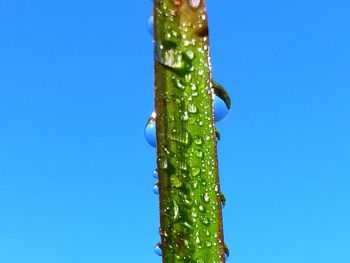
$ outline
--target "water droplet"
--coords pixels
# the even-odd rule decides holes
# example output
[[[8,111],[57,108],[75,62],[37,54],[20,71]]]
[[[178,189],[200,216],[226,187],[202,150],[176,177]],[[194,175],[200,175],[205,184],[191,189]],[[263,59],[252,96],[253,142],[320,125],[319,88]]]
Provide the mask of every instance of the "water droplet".
[[[167,169],[168,166],[168,162],[166,158],[158,158],[158,165],[160,169]]]
[[[210,198],[208,193],[204,193],[206,194],[203,194],[203,198],[204,202],[208,203]]]
[[[185,121],[187,121],[189,118],[188,112],[186,111],[185,111],[182,116],[182,119]]]
[[[188,107],[188,110],[189,112],[195,114],[193,113],[197,113],[197,109],[198,110],[196,105],[192,104],[191,103]]]
[[[199,136],[195,136],[194,141],[195,144],[198,145],[202,145],[203,143],[203,139]]]
[[[189,165],[185,162],[184,161],[180,161],[179,164],[179,168],[184,171],[187,171],[189,169]]]
[[[227,259],[229,257],[230,253],[228,246],[225,244],[224,247],[225,255],[225,259]]]
[[[205,243],[207,247],[211,247],[212,245],[213,244],[209,241],[206,241]]]
[[[162,252],[161,245],[159,242],[158,245],[157,243],[154,249],[155,254],[156,252],[156,255],[161,256],[162,256]]]
[[[200,222],[201,221],[203,225],[207,226],[210,225],[210,222],[208,218],[204,216],[201,216],[200,218]]]
[[[155,179],[158,179],[158,173],[157,169],[155,169],[152,174]]]
[[[149,33],[153,36],[154,24],[154,19],[153,15],[150,15],[147,22],[147,28]]]
[[[152,191],[153,189],[154,194],[158,195],[159,194],[159,190],[158,183],[155,183],[153,186]]]
[[[173,218],[174,220],[178,218],[179,214],[179,207],[176,201],[174,199],[173,201],[173,206],[174,204],[173,208],[174,216]]]
[[[195,151],[194,151],[196,156],[199,158],[202,158],[203,156],[203,152],[201,150],[197,149],[195,149]]]
[[[188,57],[191,61],[194,57],[194,52],[191,50],[190,50],[186,51],[187,58]]]
[[[178,49],[176,43],[175,43],[171,41],[163,41],[156,46],[156,54],[155,58],[157,61],[165,66],[175,69],[180,69],[184,68],[184,62],[181,50]]]
[[[200,172],[201,172],[199,167],[197,166],[196,166],[192,168],[192,175],[194,176],[198,176],[196,175],[200,174]]]
[[[214,108],[214,116],[215,122],[216,122],[220,121],[226,117],[228,113],[231,106],[231,102],[230,98],[228,94],[224,88],[214,81],[212,81],[213,85],[214,93],[214,102],[213,100]]]
[[[199,208],[199,211],[203,213],[207,211],[206,210],[204,206],[200,205],[199,204],[198,210]]]
[[[173,177],[172,180],[173,186],[176,188],[181,188],[182,187],[182,183],[181,179],[180,179],[177,177]]]
[[[148,120],[145,127],[144,133],[146,141],[153,147],[156,147],[156,118],[155,120],[156,115],[154,111],[151,116]]]
[[[224,207],[226,203],[226,199],[223,193],[224,192],[220,192],[220,197],[223,208]]]
[[[191,7],[196,9],[197,8],[200,6],[201,2],[201,0],[189,0],[189,3]]]

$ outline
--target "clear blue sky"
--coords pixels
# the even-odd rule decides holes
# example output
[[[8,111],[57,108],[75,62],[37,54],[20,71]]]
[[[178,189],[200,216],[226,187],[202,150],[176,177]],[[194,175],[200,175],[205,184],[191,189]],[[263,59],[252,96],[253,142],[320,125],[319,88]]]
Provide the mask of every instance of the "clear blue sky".
[[[153,64],[152,41],[146,29],[147,20],[152,8],[150,0],[138,1],[105,0],[97,1],[65,0],[55,1],[33,0],[0,0],[0,263],[88,263],[161,262],[153,252],[153,247],[158,241],[158,201],[152,190],[155,152],[144,140],[143,131],[145,122],[153,110]],[[349,0],[237,1],[208,1],[212,60],[214,77],[230,92],[233,107],[227,119],[218,125],[222,138],[218,147],[222,187],[227,198],[224,214],[225,237],[231,251],[230,263],[350,263],[350,31]]]

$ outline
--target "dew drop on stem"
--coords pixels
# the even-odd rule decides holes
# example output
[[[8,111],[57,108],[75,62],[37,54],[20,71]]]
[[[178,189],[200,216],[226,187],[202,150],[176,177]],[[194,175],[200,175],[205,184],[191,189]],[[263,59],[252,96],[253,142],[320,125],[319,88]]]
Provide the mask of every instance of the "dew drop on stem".
[[[145,127],[144,133],[146,141],[153,147],[156,147],[156,121],[155,117],[156,115],[154,111],[151,116],[148,120]]]
[[[158,173],[157,169],[155,169],[152,174],[153,178],[158,179]]]
[[[158,245],[157,243],[154,249],[155,254],[159,256],[162,256],[162,252],[161,245],[159,242]]]
[[[227,115],[231,107],[231,101],[229,95],[225,89],[220,85],[214,81],[212,81],[213,88],[214,92],[214,98],[213,102],[214,108],[214,116],[215,122],[218,122],[224,119]]]
[[[152,189],[154,194],[158,195],[159,193],[159,191],[158,182],[154,184]]]

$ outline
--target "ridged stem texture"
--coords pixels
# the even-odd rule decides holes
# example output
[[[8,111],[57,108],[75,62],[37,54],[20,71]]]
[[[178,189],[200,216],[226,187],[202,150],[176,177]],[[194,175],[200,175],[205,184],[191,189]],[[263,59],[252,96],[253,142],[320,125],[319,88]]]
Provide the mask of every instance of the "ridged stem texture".
[[[163,263],[183,262],[190,263],[217,263],[225,262],[225,247],[223,238],[221,193],[218,177],[216,142],[216,136],[213,113],[213,91],[209,52],[208,26],[205,0],[154,0],[154,44],[155,66],[155,100],[158,180],[160,208],[160,230],[162,255]]]

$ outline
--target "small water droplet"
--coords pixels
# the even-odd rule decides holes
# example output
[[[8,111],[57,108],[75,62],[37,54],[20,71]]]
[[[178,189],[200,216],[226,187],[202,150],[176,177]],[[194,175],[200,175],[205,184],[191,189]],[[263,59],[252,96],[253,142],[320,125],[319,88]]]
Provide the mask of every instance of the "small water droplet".
[[[187,58],[188,57],[191,61],[194,57],[194,52],[191,50],[190,50],[186,51]]]
[[[153,189],[154,194],[158,195],[159,194],[159,190],[158,183],[155,183],[153,186],[152,191]]]
[[[195,136],[194,141],[195,144],[198,145],[202,145],[203,143],[203,139],[199,136]]]
[[[158,158],[158,165],[160,169],[167,169],[168,166],[168,162],[166,158]]]
[[[209,241],[206,241],[205,243],[207,247],[211,247],[212,245],[213,244]]]
[[[204,202],[209,203],[209,200],[210,198],[208,193],[204,193],[206,194],[203,194],[203,198]]]
[[[154,19],[153,15],[150,15],[147,22],[147,26],[148,32],[151,33],[149,34],[153,36],[154,24]]]
[[[208,218],[204,216],[201,216],[200,218],[200,222],[201,221],[203,225],[207,226],[210,225],[210,222]]]
[[[188,107],[188,110],[189,112],[195,114],[193,113],[197,113],[197,109],[198,110],[196,105],[192,104],[191,103]]]
[[[176,201],[174,199],[173,201],[173,208],[174,216],[173,218],[174,220],[178,218],[179,214],[179,207]]]
[[[185,111],[182,116],[182,119],[185,121],[187,121],[189,118],[188,112],[186,111]]]
[[[159,242],[158,245],[157,243],[154,249],[155,254],[159,256],[162,256],[162,252],[161,245]]]
[[[207,211],[206,210],[204,206],[200,205],[199,204],[198,210],[199,208],[199,211],[203,213]]]
[[[194,152],[195,154],[198,158],[202,158],[203,156],[203,152],[201,150],[197,149],[196,148]]]
[[[155,169],[152,174],[155,179],[158,179],[158,173],[157,169]]]
[[[153,147],[156,147],[156,118],[155,120],[156,115],[154,111],[151,116],[146,123],[145,129],[144,132],[145,138],[148,143]]]
[[[191,7],[196,9],[197,8],[200,6],[201,0],[189,0],[189,3]]]
[[[194,176],[198,176],[196,175],[200,174],[200,172],[201,172],[199,167],[196,166],[192,168],[192,175]]]
[[[213,103],[214,107],[214,116],[215,122],[217,122],[223,120],[227,115],[231,106],[231,102],[230,98],[228,94],[224,88],[214,81],[212,81],[214,92],[214,99]]]
[[[182,187],[182,183],[181,179],[180,179],[177,177],[173,177],[172,180],[173,186],[176,188],[181,188]]]

